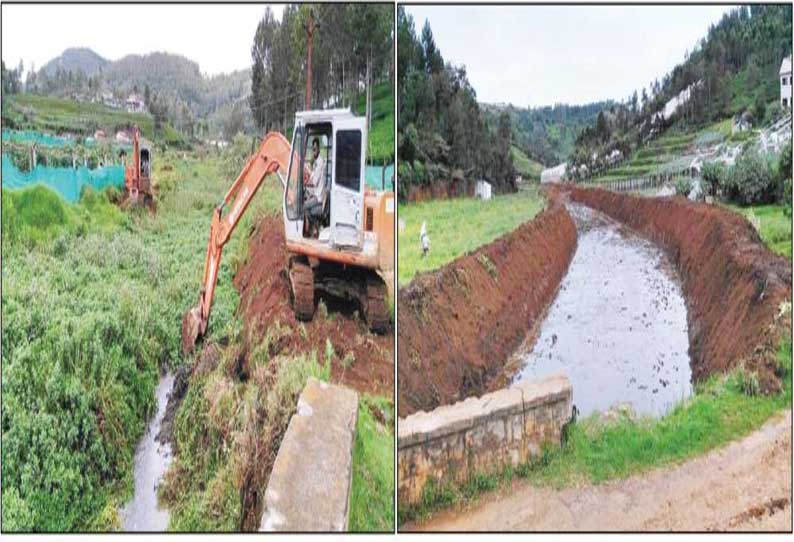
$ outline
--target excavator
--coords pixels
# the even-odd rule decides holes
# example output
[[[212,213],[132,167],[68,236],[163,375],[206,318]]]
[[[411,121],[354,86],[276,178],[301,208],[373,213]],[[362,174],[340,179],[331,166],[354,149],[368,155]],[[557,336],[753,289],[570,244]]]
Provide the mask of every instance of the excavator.
[[[206,333],[223,249],[258,190],[269,175],[276,173],[283,187],[282,211],[288,261],[290,301],[296,318],[303,321],[312,320],[315,310],[315,292],[322,292],[357,303],[370,330],[381,333],[389,328],[388,291],[382,275],[394,269],[394,225],[395,203],[393,192],[378,192],[365,188],[365,175],[367,139],[366,119],[353,115],[348,108],[296,112],[291,143],[279,132],[268,132],[256,153],[251,156],[221,202],[213,211],[198,305],[186,312],[182,322],[182,347],[186,354],[193,350],[198,339]],[[309,166],[312,157],[306,150],[314,148],[324,148],[326,158]]]
[[[141,142],[138,127],[133,126],[133,154],[131,164],[125,164],[125,176],[124,180],[125,198],[122,204],[122,209],[140,205],[145,207],[154,213],[155,207],[151,175],[151,146]]]

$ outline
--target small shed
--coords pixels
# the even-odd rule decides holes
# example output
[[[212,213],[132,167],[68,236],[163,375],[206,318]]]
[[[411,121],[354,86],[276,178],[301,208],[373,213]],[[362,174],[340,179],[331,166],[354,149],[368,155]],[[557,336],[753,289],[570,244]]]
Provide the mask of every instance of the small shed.
[[[475,197],[485,200],[490,200],[492,196],[492,188],[491,184],[486,181],[482,180],[478,180],[475,187]]]
[[[563,163],[554,167],[543,170],[541,174],[541,183],[557,183],[562,182],[565,176],[567,169],[567,163]]]

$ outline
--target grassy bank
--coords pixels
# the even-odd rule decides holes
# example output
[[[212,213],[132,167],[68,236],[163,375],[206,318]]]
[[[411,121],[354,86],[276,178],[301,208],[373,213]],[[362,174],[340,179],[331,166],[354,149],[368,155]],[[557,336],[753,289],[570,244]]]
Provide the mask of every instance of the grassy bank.
[[[490,201],[468,198],[432,201],[399,205],[398,215],[405,224],[404,231],[398,231],[399,252],[398,257],[399,274],[397,284],[401,287],[409,283],[418,272],[428,271],[439,268],[460,256],[507,233],[534,216],[544,208],[545,200],[536,187],[526,187],[515,194],[494,196]],[[427,230],[430,237],[430,252],[426,257],[422,257],[419,234],[423,220],[427,225]]]
[[[512,161],[517,173],[532,181],[539,182],[541,174],[544,166],[538,162],[531,159],[520,149],[514,145],[513,145],[510,152]]]
[[[784,386],[783,393],[770,396],[752,395],[748,376],[738,370],[726,376],[716,376],[697,386],[695,395],[662,418],[633,420],[625,417],[609,423],[594,415],[572,426],[567,444],[561,449],[545,449],[537,460],[494,474],[476,476],[464,486],[443,486],[431,484],[426,487],[420,505],[399,509],[399,523],[426,517],[435,510],[474,500],[481,494],[509,484],[517,477],[538,485],[560,487],[624,478],[653,468],[677,463],[701,454],[748,434],[776,413],[791,406],[791,365],[792,347],[790,339],[782,344],[778,353],[778,361]]]
[[[759,233],[764,241],[771,250],[790,259],[792,258],[792,232],[791,217],[787,217],[784,213],[784,206],[779,204],[744,207],[730,205],[729,208],[745,216],[757,225]]]
[[[356,532],[367,531],[392,532],[394,525],[393,501],[394,485],[394,436],[393,432],[394,412],[394,403],[386,398],[363,395],[360,401],[353,457],[353,477],[350,502],[349,530]]]
[[[368,136],[368,160],[379,164],[388,163],[394,163],[394,92],[393,87],[389,82],[376,85],[373,90],[372,107],[372,124]],[[355,110],[356,115],[364,116],[366,112],[366,95],[362,94],[358,99]]]

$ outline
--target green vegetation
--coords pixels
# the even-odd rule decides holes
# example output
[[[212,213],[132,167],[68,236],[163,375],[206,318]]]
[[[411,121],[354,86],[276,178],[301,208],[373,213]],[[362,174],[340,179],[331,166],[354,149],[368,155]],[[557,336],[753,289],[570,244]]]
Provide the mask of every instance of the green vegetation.
[[[745,216],[758,225],[758,230],[763,240],[771,250],[790,259],[792,258],[792,228],[791,217],[785,214],[784,205],[766,205],[743,207],[732,205],[728,206],[733,210]]]
[[[393,403],[387,399],[363,395],[360,400],[353,458],[353,478],[350,502],[350,513],[349,527],[352,532],[370,531],[391,532],[394,526],[394,436],[393,432],[394,412]]]
[[[154,163],[161,190],[157,216],[142,212],[122,215],[107,203],[105,194],[86,194],[79,205],[70,206],[40,186],[19,193],[3,192],[2,340],[3,524],[5,530],[81,530],[114,527],[116,506],[131,495],[133,449],[154,406],[154,390],[160,369],[181,364],[180,324],[183,310],[195,303],[203,265],[211,210],[222,197],[227,185],[217,180],[228,177],[223,170],[226,157],[178,158],[169,152]],[[228,337],[239,298],[231,283],[231,258],[226,258],[221,267],[208,337]],[[233,237],[228,253],[233,255],[244,242],[244,234]],[[272,183],[260,200],[277,199],[280,189]],[[256,208],[246,216],[239,231],[247,231],[256,214]]]
[[[275,460],[278,445],[296,408],[297,399],[310,376],[327,382],[330,376],[330,364],[319,365],[315,352],[307,356],[270,358],[267,354],[269,341],[277,337],[278,329],[266,337],[262,345],[251,354],[248,375],[242,379],[236,366],[241,353],[239,340],[219,353],[217,359],[206,361],[203,370],[193,376],[175,422],[174,436],[178,455],[159,490],[160,497],[169,507],[171,514],[169,529],[175,531],[235,531],[243,527],[244,503],[241,497],[249,488],[249,484],[267,484],[256,473]]]
[[[403,202],[413,186],[464,180],[488,179],[497,193],[512,192],[516,190],[514,169],[510,154],[513,135],[512,121],[508,112],[502,112],[495,118],[490,118],[477,102],[476,93],[469,82],[465,69],[446,62],[436,44],[428,20],[417,36],[413,18],[401,5],[397,8],[397,40],[400,44],[397,53],[397,90],[400,96],[397,132],[399,164],[398,169],[398,196]]]
[[[490,201],[468,198],[463,198],[399,205],[398,215],[405,224],[405,231],[398,231],[399,255],[399,270],[398,283],[401,288],[409,283],[418,272],[429,271],[445,265],[459,256],[495,239],[530,219],[543,209],[545,202],[536,187],[527,187],[516,194],[495,196]],[[423,258],[419,238],[422,221],[427,222],[427,230],[430,237],[431,248],[427,256]]]
[[[674,464],[704,453],[730,441],[747,435],[779,411],[790,407],[792,398],[791,369],[792,344],[789,338],[780,347],[778,359],[782,374],[783,392],[776,395],[755,395],[747,384],[747,377],[738,370],[723,376],[714,376],[696,387],[695,395],[659,420],[647,418],[636,420],[625,417],[608,423],[594,415],[571,426],[567,444],[561,449],[546,448],[536,460],[490,475],[477,476],[463,486],[428,485],[418,506],[400,510],[399,522],[425,517],[434,510],[474,499],[482,493],[510,483],[516,477],[527,479],[532,484],[560,487],[586,483],[598,483],[643,472],[655,467]]]
[[[373,87],[371,129],[368,135],[368,160],[378,164],[388,164],[394,162],[394,99],[393,84],[385,82]],[[361,95],[355,109],[356,114],[364,116],[366,112],[366,95]]]
[[[529,180],[539,182],[543,166],[541,163],[531,159],[520,149],[516,145],[511,145],[511,158],[515,169],[518,174]]]
[[[12,96],[4,97],[4,101],[2,122],[4,128],[57,133],[70,133],[91,137],[97,129],[102,129],[112,138],[119,129],[138,125],[144,137],[172,147],[183,148],[186,144],[185,139],[168,124],[164,124],[161,129],[155,129],[154,119],[151,115],[139,113],[129,113],[94,103],[82,103],[72,100],[28,94],[17,94]]]

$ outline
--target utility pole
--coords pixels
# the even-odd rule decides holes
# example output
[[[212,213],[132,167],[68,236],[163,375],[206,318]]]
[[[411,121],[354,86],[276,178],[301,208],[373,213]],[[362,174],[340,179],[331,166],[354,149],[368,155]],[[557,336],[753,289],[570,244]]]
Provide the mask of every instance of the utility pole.
[[[308,21],[304,26],[307,34],[307,74],[306,85],[305,106],[305,110],[311,110],[312,79],[312,64],[313,42],[313,35],[316,28],[314,20],[313,9],[310,8],[309,12]]]

